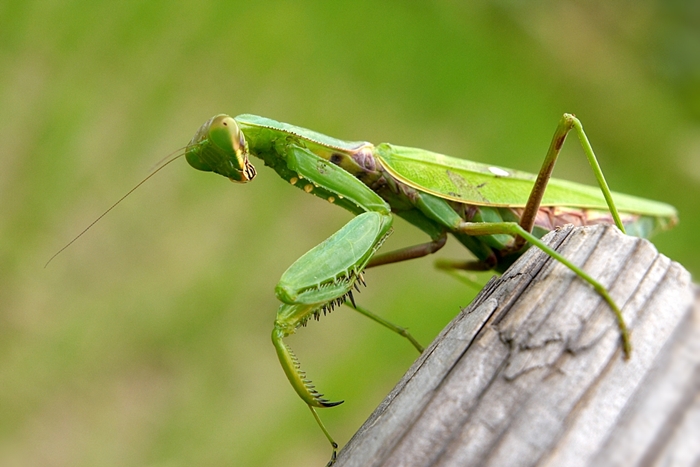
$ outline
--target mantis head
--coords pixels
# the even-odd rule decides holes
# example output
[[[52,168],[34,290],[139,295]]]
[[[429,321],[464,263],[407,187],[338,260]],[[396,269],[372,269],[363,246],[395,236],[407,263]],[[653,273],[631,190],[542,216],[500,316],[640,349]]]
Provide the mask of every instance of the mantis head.
[[[245,183],[253,179],[256,175],[256,170],[248,160],[248,149],[244,135],[237,123],[231,116],[220,114],[210,119],[200,127],[186,148],[186,159],[193,168],[204,171],[212,171],[226,177],[235,182]]]
[[[248,147],[244,135],[235,120],[227,115],[221,114],[212,118],[202,125],[185,149],[186,159],[191,166],[198,170],[215,172],[224,176],[235,182],[244,183],[253,179],[256,175],[256,170],[250,163],[248,159]],[[179,150],[165,158],[165,162],[159,163],[158,167],[137,184],[82,231],[53,255],[46,263],[45,268],[58,255],[76,241],[101,219],[135,190],[162,169],[183,155]]]

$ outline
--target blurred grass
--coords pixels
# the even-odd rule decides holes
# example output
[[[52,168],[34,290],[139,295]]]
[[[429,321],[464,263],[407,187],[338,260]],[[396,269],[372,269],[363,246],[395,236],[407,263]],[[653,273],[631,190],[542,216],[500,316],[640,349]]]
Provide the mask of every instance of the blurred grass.
[[[328,455],[327,443],[284,378],[268,339],[276,307],[273,286],[288,265],[347,221],[350,215],[288,186],[260,165],[257,182],[241,187],[178,163],[159,174],[44,270],[42,266],[52,254],[148,172],[161,157],[185,144],[203,121],[215,113],[255,113],[346,139],[402,144],[536,172],[561,113],[574,112],[582,119],[613,189],[668,202],[679,208],[681,225],[653,240],[659,249],[697,275],[700,180],[700,7],[691,1],[622,3],[542,1],[525,6],[509,1],[359,2],[7,1],[0,4],[0,392],[0,466],[233,465],[324,465]],[[290,340],[309,374],[329,397],[348,402],[321,414],[338,441],[344,444],[415,358],[412,347],[349,310],[339,310]],[[411,329],[426,345],[475,293],[433,271],[431,258],[368,272],[369,286],[360,298],[365,306]],[[593,184],[593,178],[575,142],[570,141],[554,175]],[[416,230],[399,221],[388,248],[425,240]],[[454,243],[442,256],[458,257],[466,254]]]

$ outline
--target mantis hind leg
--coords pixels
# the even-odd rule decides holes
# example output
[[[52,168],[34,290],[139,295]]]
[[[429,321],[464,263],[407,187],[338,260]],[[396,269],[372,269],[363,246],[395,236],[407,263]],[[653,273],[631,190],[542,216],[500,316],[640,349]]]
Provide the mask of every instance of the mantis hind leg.
[[[591,145],[583,129],[581,122],[573,114],[564,114],[556,130],[542,166],[540,170],[521,217],[519,224],[525,231],[532,232],[536,216],[560,151],[570,130],[575,129],[585,154],[593,171],[617,227],[625,234],[625,230],[606,181]],[[521,234],[516,239],[512,250],[519,250],[527,241]]]
[[[612,310],[615,316],[621,336],[623,350],[625,358],[629,358],[631,351],[631,344],[629,332],[620,309],[610,295],[607,289],[599,282],[569,260],[560,254],[515,222],[489,223],[476,223],[464,222],[456,229],[461,233],[477,236],[483,235],[504,234],[523,237],[526,241],[540,249],[552,258],[560,262],[582,279],[591,285],[596,291],[608,304]]]
[[[458,281],[477,290],[482,289],[484,284],[468,276],[476,276],[473,274],[465,274],[461,272],[469,273],[482,272],[493,270],[495,266],[495,262],[491,262],[487,260],[459,260],[439,259],[434,262],[435,268],[449,275]]]

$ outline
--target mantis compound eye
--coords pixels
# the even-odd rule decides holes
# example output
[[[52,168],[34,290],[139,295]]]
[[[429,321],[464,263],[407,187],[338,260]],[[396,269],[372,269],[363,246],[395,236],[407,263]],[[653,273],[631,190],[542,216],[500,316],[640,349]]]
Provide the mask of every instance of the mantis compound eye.
[[[210,141],[225,153],[233,155],[241,155],[245,150],[245,139],[238,125],[234,119],[227,115],[222,115],[217,116],[212,119],[208,130],[208,134]],[[239,167],[242,168],[244,164],[240,164]]]

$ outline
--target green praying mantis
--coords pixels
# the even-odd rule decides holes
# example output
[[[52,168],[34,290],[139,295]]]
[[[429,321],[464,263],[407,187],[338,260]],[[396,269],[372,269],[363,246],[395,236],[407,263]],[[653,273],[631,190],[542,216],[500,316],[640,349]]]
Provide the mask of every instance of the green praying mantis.
[[[212,118],[201,126],[185,149],[185,158],[194,169],[214,172],[240,183],[252,182],[257,173],[250,161],[251,154],[261,159],[291,185],[346,209],[357,215],[334,234],[302,256],[284,272],[274,291],[280,302],[272,332],[272,341],[282,367],[294,390],[307,405],[333,448],[329,465],[334,463],[338,447],[319,417],[316,408],[332,407],[342,403],[326,400],[306,376],[293,352],[283,340],[312,319],[317,319],[341,304],[345,304],[405,337],[421,352],[422,347],[406,330],[387,321],[356,304],[352,291],[365,284],[363,271],[368,268],[425,256],[440,250],[445,244],[449,233],[477,257],[469,261],[437,261],[436,266],[454,274],[461,270],[503,272],[532,244],[566,266],[595,289],[611,308],[619,328],[624,356],[629,357],[631,350],[630,336],[620,309],[603,285],[540,240],[548,231],[568,223],[583,225],[613,222],[622,231],[645,238],[678,222],[675,208],[663,203],[610,192],[591,146],[579,120],[571,114],[564,114],[557,128],[541,169],[537,175],[451,157],[424,150],[393,145],[343,141],[306,129],[258,116],[242,115],[234,118],[222,114]],[[550,177],[567,134],[574,129],[598,182],[599,189]],[[376,253],[392,230],[393,214],[401,217],[427,234],[431,241],[381,254]],[[154,172],[137,185],[73,240],[77,238],[151,176]],[[157,170],[183,155],[179,154]]]
[[[406,330],[392,324],[356,305],[352,291],[365,282],[362,273],[367,268],[424,256],[437,251],[445,244],[448,232],[476,256],[474,261],[439,262],[442,269],[504,271],[531,243],[565,265],[595,289],[609,305],[616,316],[625,356],[631,353],[630,335],[618,306],[600,283],[539,240],[544,233],[566,223],[575,222],[582,225],[614,221],[618,228],[644,237],[675,224],[677,214],[673,206],[621,194],[611,193],[579,120],[567,113],[560,121],[538,176],[514,170],[480,164],[423,150],[392,145],[342,141],[302,128],[252,115],[228,116],[219,114],[203,124],[186,148],[186,160],[195,169],[215,172],[241,184],[253,180],[257,173],[249,159],[250,154],[260,158],[290,184],[353,212],[356,216],[329,238],[303,255],[282,276],[274,291],[281,302],[274,324],[272,340],[283,369],[295,391],[308,406],[333,448],[330,464],[335,461],[337,445],[321,421],[315,409],[341,404],[325,399],[307,378],[294,354],[282,340],[312,319],[344,303],[406,337],[422,352],[421,347]],[[550,177],[561,148],[570,129],[575,129],[601,190]],[[431,238],[430,242],[380,254],[376,253],[392,229],[393,214],[400,216],[423,231]]]

